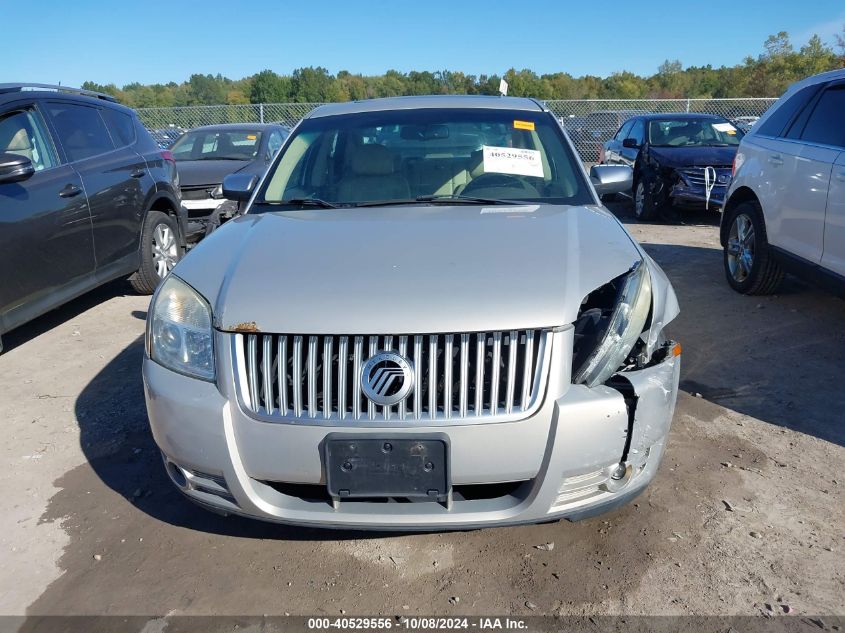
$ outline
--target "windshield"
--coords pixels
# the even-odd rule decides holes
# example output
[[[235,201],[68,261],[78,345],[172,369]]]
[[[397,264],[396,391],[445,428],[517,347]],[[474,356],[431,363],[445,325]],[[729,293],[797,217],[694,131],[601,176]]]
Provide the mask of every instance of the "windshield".
[[[175,142],[171,149],[175,161],[196,160],[253,160],[258,154],[261,136],[261,132],[248,130],[230,131],[197,130],[188,132]]]
[[[474,108],[470,109],[413,109],[318,117],[304,120],[284,147],[256,199],[257,205],[296,200],[320,201],[321,206],[350,206],[391,201],[422,202],[460,197],[466,203],[469,198],[575,204],[591,204],[593,200],[578,163],[565,143],[559,125],[549,113]]]
[[[686,118],[679,119],[654,120],[649,122],[649,143],[654,146],[680,147],[711,146],[738,146],[741,138],[745,135],[727,120],[708,118]]]

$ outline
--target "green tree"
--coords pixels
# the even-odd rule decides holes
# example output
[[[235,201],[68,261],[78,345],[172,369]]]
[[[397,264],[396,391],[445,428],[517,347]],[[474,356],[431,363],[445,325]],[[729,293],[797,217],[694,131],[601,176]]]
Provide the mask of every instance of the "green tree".
[[[289,101],[291,97],[291,81],[289,77],[283,77],[270,70],[264,70],[253,76],[248,100],[252,103],[277,103]]]

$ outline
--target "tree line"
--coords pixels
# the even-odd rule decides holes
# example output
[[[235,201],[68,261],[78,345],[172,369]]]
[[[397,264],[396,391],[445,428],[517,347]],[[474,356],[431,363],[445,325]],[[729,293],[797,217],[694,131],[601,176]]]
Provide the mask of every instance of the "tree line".
[[[680,60],[667,60],[650,76],[642,76],[626,71],[618,72],[604,78],[588,75],[577,77],[561,72],[540,75],[529,69],[510,69],[502,75],[474,75],[456,71],[414,71],[403,73],[392,69],[381,75],[366,76],[343,70],[334,75],[321,67],[298,68],[290,75],[280,75],[271,70],[264,70],[252,76],[235,80],[219,75],[194,74],[183,83],[151,84],[130,83],[119,88],[113,84],[84,83],[83,88],[111,94],[132,108],[228,104],[333,102],[379,97],[428,94],[498,94],[500,80],[503,76],[509,84],[509,94],[544,99],[724,98],[729,97],[777,97],[792,83],[809,75],[845,67],[845,25],[842,33],[837,35],[833,46],[825,44],[818,35],[813,35],[806,44],[796,49],[785,31],[768,37],[759,56],[747,56],[740,65],[715,67],[709,65],[684,67]]]

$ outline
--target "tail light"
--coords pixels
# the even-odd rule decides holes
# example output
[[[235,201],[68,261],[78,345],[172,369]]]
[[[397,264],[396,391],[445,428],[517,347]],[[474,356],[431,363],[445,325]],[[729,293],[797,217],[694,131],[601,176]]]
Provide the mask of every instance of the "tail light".
[[[161,156],[165,161],[174,162],[175,162],[175,160],[171,151],[166,149],[160,151]]]
[[[736,156],[734,156],[734,158],[732,162],[732,178],[735,176],[736,172],[736,167],[737,169],[736,162]]]
[[[605,162],[605,149],[602,145],[599,150],[598,162],[602,164]]]

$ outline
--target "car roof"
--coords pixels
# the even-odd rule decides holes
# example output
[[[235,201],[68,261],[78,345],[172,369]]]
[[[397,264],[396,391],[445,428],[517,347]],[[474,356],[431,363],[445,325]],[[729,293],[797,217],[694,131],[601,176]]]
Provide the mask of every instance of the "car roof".
[[[118,102],[113,96],[86,90],[46,84],[16,83],[0,83],[0,101],[9,101],[21,99],[59,99],[103,107],[107,107],[119,110],[131,115],[135,114],[134,110]]]
[[[431,95],[427,96],[406,96],[381,98],[328,104],[317,107],[304,118],[313,118],[370,112],[415,109],[498,109],[537,112],[548,111],[538,101],[528,98],[479,95]]]
[[[222,124],[214,124],[195,127],[187,131],[212,131],[216,130],[225,131],[264,131],[274,129],[283,128],[283,125],[271,123],[226,123]]]
[[[838,69],[811,76],[795,83],[789,87],[788,92],[794,92],[806,86],[832,81],[840,79],[845,79],[845,69]]]
[[[678,120],[695,119],[725,119],[722,116],[708,113],[685,113],[651,113],[638,117],[647,120],[670,120],[674,119]]]

